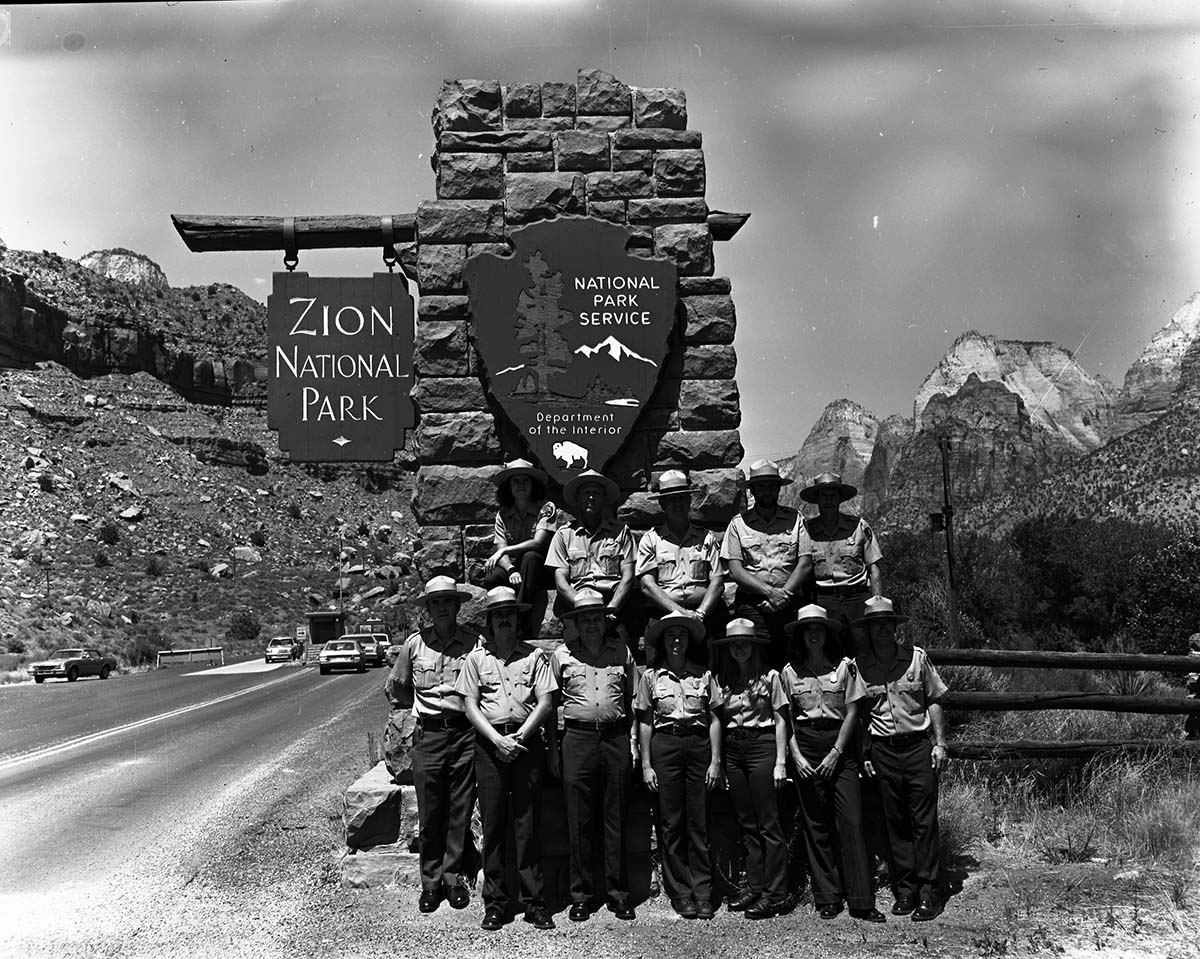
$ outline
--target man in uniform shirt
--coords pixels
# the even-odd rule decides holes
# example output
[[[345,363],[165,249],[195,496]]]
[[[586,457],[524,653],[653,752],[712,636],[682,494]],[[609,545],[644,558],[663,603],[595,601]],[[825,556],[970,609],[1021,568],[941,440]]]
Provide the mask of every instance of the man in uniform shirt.
[[[592,469],[572,478],[564,487],[563,495],[565,503],[576,519],[557,530],[552,538],[545,565],[554,571],[557,594],[553,612],[561,618],[575,605],[577,591],[585,587],[602,594],[610,615],[626,629],[625,641],[633,647],[640,637],[637,619],[641,609],[634,586],[635,544],[628,527],[614,518],[611,511],[621,491],[615,482]]]
[[[644,534],[638,546],[635,572],[654,621],[665,614],[678,613],[698,618],[707,630],[716,634],[723,629],[727,616],[723,601],[723,577],[719,559],[719,541],[713,533],[693,524],[690,517],[691,495],[698,490],[690,486],[686,473],[671,469],[660,476],[657,497],[666,522]],[[708,654],[702,640],[689,646],[689,657],[696,661],[707,662]],[[653,659],[648,648],[646,660]]]
[[[841,482],[840,476],[824,472],[799,494],[803,500],[817,505],[819,510],[816,516],[804,520],[800,538],[799,563],[803,581],[811,571],[815,581],[815,602],[845,626],[862,618],[867,598],[882,595],[882,583],[879,566],[882,554],[878,541],[866,521],[857,516],[840,512],[839,505],[857,495],[856,487]]]
[[[501,585],[490,590],[486,598],[487,637],[466,658],[455,689],[463,696],[466,713],[476,731],[475,762],[483,836],[485,914],[481,926],[489,932],[503,927],[510,900],[506,884],[506,843],[509,824],[513,826],[515,863],[525,921],[541,929],[554,928],[554,922],[544,904],[539,831],[542,768],[544,763],[543,724],[553,708],[554,680],[545,652],[518,638],[519,617],[529,606],[517,602],[515,591]]]
[[[435,912],[444,894],[453,908],[463,909],[469,902],[469,887],[464,873],[466,860],[474,854],[469,824],[475,799],[474,735],[455,687],[466,655],[479,642],[479,634],[458,626],[457,617],[462,600],[471,598],[448,576],[435,576],[426,583],[420,599],[433,622],[405,639],[385,685],[386,696],[396,707],[413,709],[417,722],[413,738],[413,777],[418,807],[421,878],[420,912]]]
[[[605,633],[606,606],[603,595],[591,589],[576,590],[574,607],[562,615],[576,624],[578,637],[557,648],[551,656],[551,668],[558,686],[564,721],[561,758],[552,750],[549,757],[551,774],[561,772],[569,833],[571,905],[568,918],[576,922],[588,920],[593,907],[592,850],[597,840],[602,849],[608,908],[621,920],[636,918],[628,897],[628,881],[624,850],[624,825],[627,817],[633,758],[636,747],[631,721],[636,672],[628,646]]]
[[[734,616],[753,621],[758,635],[769,642],[769,663],[775,669],[786,662],[786,639],[784,628],[794,617],[802,575],[798,562],[798,553],[801,521],[797,511],[778,504],[779,489],[793,481],[781,477],[778,464],[760,459],[750,466],[747,482],[755,506],[734,517],[726,531],[720,554],[731,578],[737,585]]]

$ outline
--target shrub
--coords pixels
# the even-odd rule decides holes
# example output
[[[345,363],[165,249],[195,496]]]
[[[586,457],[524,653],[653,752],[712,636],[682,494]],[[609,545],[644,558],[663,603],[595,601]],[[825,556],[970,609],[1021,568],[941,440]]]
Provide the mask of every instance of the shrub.
[[[101,526],[99,530],[99,538],[102,543],[106,545],[115,545],[121,540],[120,532],[117,526],[110,521],[105,521]]]
[[[299,505],[293,500],[288,502],[286,509],[287,515],[294,520],[300,520],[302,517],[302,511]]]
[[[106,553],[102,550],[97,550],[94,555],[93,560],[96,568],[105,568],[111,566],[111,561]]]
[[[26,652],[26,646],[23,640],[17,637],[9,637],[6,642],[6,649],[8,653],[17,654],[22,654]]]
[[[252,545],[261,548],[266,547],[266,536],[264,532],[260,530],[256,530],[251,533],[249,538]]]
[[[38,484],[41,490],[45,492],[53,492],[55,489],[55,485],[53,477],[49,474],[43,473],[38,475]]]
[[[166,571],[167,565],[165,558],[157,555],[151,555],[147,560],[145,571],[146,575],[154,577],[160,576]]]
[[[247,611],[241,611],[234,614],[226,631],[226,638],[232,643],[238,643],[253,642],[261,633],[261,623],[253,614]]]
[[[125,654],[130,664],[135,666],[155,664],[158,650],[168,648],[157,628],[152,625],[138,626],[133,632],[131,638],[127,644]]]

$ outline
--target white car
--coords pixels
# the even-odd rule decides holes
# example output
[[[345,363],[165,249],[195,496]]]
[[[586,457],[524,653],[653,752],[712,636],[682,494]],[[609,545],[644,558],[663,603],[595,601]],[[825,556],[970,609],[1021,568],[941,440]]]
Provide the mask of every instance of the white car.
[[[269,641],[265,650],[264,659],[267,664],[276,661],[285,662],[299,658],[303,651],[303,646],[289,636],[276,636]]]
[[[357,672],[362,673],[366,671],[365,657],[361,646],[353,639],[344,637],[326,643],[319,654],[318,661],[320,673],[324,676],[334,669],[354,668]]]
[[[357,642],[363,650],[365,662],[369,665],[376,666],[381,666],[385,663],[386,647],[383,642],[386,637],[380,634],[358,633],[360,634],[344,634],[342,639],[347,640],[351,639]]]

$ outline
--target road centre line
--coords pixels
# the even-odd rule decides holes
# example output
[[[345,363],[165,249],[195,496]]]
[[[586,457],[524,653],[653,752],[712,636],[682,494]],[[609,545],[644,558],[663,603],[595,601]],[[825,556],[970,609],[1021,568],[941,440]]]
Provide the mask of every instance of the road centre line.
[[[4,760],[0,760],[0,773],[17,766],[47,758],[123,733],[186,714],[190,712],[220,704],[305,675],[302,671],[291,671],[289,675],[268,681],[209,700],[196,703],[97,733],[90,734]]]

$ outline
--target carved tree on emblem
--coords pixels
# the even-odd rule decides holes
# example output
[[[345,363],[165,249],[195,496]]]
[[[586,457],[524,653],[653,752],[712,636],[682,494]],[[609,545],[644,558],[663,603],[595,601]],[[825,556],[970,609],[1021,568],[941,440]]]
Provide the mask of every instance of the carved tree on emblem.
[[[535,398],[550,393],[550,378],[570,366],[572,361],[571,349],[560,328],[574,321],[577,317],[557,306],[563,291],[562,274],[551,270],[540,252],[536,251],[524,263],[532,281],[520,294],[513,324],[519,353],[524,359],[521,375],[511,394]]]

